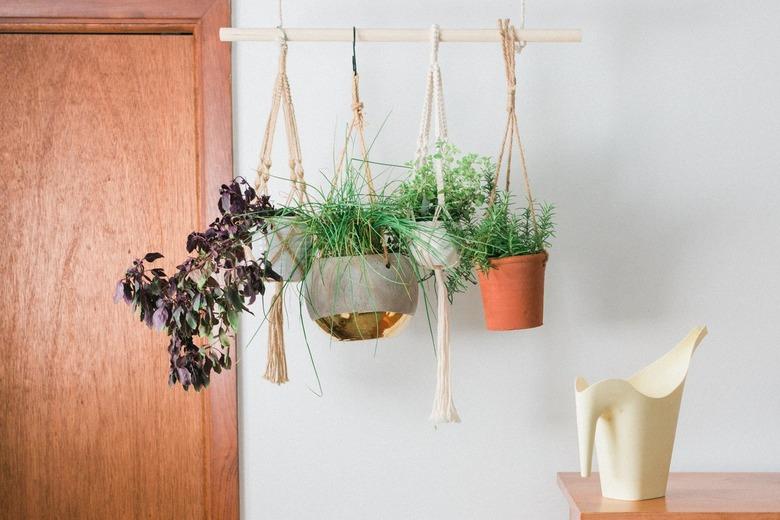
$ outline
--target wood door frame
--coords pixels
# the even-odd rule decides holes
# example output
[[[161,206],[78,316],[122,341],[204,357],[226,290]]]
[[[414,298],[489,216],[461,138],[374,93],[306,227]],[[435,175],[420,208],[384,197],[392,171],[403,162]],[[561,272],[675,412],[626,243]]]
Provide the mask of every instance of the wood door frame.
[[[200,202],[200,228],[218,216],[216,195],[221,184],[229,182],[233,175],[232,148],[231,50],[230,44],[219,42],[218,28],[231,25],[230,0],[143,0],[130,6],[114,0],[11,0],[0,5],[0,33],[41,33],[190,34],[194,36],[197,134],[197,191]],[[204,401],[204,416],[210,422],[206,425],[208,469],[203,477],[208,518],[239,519],[238,426],[236,373],[234,368],[213,378]]]

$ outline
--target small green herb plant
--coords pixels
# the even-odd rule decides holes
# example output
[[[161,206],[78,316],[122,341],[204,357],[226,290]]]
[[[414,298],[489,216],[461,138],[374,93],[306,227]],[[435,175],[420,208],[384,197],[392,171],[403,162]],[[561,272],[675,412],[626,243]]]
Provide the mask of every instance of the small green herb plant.
[[[479,222],[470,229],[466,238],[468,245],[464,248],[468,262],[485,272],[491,268],[490,261],[494,259],[539,253],[545,250],[550,244],[550,240],[555,234],[554,221],[554,208],[551,204],[535,203],[518,211],[514,207],[511,196],[507,191],[498,190],[493,205],[487,205]]]
[[[473,269],[472,257],[465,250],[469,238],[476,225],[477,214],[486,201],[486,195],[489,191],[485,183],[494,176],[495,166],[492,158],[477,155],[473,153],[461,154],[457,147],[447,142],[438,141],[434,154],[427,155],[419,165],[408,163],[411,173],[409,177],[401,183],[397,191],[398,205],[418,223],[433,220],[437,205],[437,187],[434,165],[435,161],[440,161],[443,173],[445,204],[439,216],[451,241],[461,253],[460,263],[446,270],[448,294],[451,301],[456,293],[463,292],[471,285],[476,284]]]
[[[435,160],[441,161],[444,184],[445,207],[440,217],[444,222],[467,223],[473,219],[477,209],[485,200],[482,180],[486,174],[494,172],[495,168],[491,158],[470,154],[461,155],[458,149],[452,144],[440,141],[436,145],[435,153],[427,155],[418,167],[413,162],[406,165],[412,170],[410,176],[400,184],[397,191],[398,203],[408,214],[418,221],[428,221],[433,219],[437,205],[437,189],[434,165]]]

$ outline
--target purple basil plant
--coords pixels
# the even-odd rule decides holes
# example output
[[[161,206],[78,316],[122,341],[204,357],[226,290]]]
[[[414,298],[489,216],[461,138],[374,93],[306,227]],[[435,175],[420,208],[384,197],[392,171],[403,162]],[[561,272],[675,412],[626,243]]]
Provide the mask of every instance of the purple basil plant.
[[[136,259],[116,286],[115,301],[125,300],[148,327],[164,331],[171,337],[168,349],[170,360],[169,384],[181,383],[185,391],[191,386],[197,391],[208,386],[212,370],[217,373],[231,368],[230,346],[238,327],[238,316],[260,295],[265,291],[264,279],[281,280],[264,258],[256,261],[250,253],[254,236],[267,231],[266,217],[276,214],[268,196],[258,196],[253,188],[241,177],[220,188],[219,216],[203,233],[193,232],[188,236],[186,248],[190,255],[169,277],[163,269],[148,266],[163,256],[158,253],[148,253],[141,259]],[[200,341],[196,344],[197,338],[208,338]]]

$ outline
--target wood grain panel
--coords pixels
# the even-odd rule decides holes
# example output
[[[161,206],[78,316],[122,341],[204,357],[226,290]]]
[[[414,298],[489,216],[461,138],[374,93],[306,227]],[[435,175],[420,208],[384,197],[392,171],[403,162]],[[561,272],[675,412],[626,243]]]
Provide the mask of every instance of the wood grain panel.
[[[194,30],[194,35],[198,43],[196,50],[199,64],[197,78],[199,120],[205,122],[200,127],[199,141],[201,177],[203,181],[203,193],[201,210],[208,223],[218,215],[217,198],[213,194],[218,193],[220,185],[232,178],[231,58],[229,45],[219,41],[219,28],[231,24],[230,6],[228,1],[219,0],[213,3],[200,19]],[[212,518],[239,519],[239,481],[237,376],[235,368],[213,378],[208,391],[209,445],[209,460],[208,485],[211,492],[209,505]]]
[[[571,519],[588,520],[608,519],[614,520],[780,520],[780,473],[670,473],[667,495],[657,499],[638,501],[622,501],[602,497],[597,473],[583,479],[577,473],[558,473],[558,484],[570,503]]]
[[[214,0],[136,0],[128,1],[106,0],[4,0],[0,5],[0,17],[93,18],[108,18],[145,19],[162,18],[167,19],[183,18],[201,19],[214,3]]]
[[[167,388],[166,338],[135,321],[124,305],[112,305],[110,295],[123,266],[139,253],[161,249],[169,269],[183,256],[183,237],[200,223],[195,50],[193,35],[0,35],[0,173],[5,201],[0,210],[0,275],[4,282],[0,297],[0,353],[0,500],[6,518],[206,518],[210,428],[206,395]]]

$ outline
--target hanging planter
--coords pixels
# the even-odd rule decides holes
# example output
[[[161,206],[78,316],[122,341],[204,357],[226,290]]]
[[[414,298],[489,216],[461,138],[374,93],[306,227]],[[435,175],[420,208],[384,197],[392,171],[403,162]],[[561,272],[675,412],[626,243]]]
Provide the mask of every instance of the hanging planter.
[[[417,277],[413,266],[409,259],[399,254],[375,255],[322,258],[314,259],[304,284],[306,306],[311,317],[321,329],[340,340],[358,340],[388,337],[397,333],[415,312],[418,299]]]
[[[422,267],[428,270],[433,270],[437,265],[446,269],[457,265],[460,259],[460,252],[453,238],[447,231],[446,227],[442,221],[422,221],[417,223],[414,240],[410,246],[410,252],[415,261]]]
[[[418,266],[403,253],[416,228],[414,221],[406,217],[393,196],[369,190],[366,174],[367,164],[356,170],[352,161],[346,161],[344,172],[333,183],[331,190],[323,200],[312,200],[297,209],[302,240],[311,244],[311,261],[306,270],[302,294],[310,315],[320,328],[338,340],[361,340],[382,338],[398,333],[415,312],[418,298]],[[361,195],[367,191],[371,196]]]
[[[469,243],[469,256],[476,266],[483,304],[486,327],[490,330],[516,330],[541,326],[543,321],[544,287],[545,271],[548,255],[545,249],[549,246],[549,239],[554,235],[553,206],[546,204],[535,204],[533,211],[528,207],[516,212],[511,202],[511,196],[507,191],[494,191],[495,201],[487,207],[481,220],[472,231]]]
[[[477,271],[482,298],[486,327],[490,330],[513,330],[537,327],[543,325],[544,282],[545,270],[548,254],[544,250],[540,253],[508,257],[490,260],[490,265],[487,271]]]
[[[544,287],[545,269],[548,258],[546,250],[554,233],[552,205],[535,203],[531,191],[523,146],[520,140],[515,107],[516,80],[515,75],[515,53],[522,49],[516,40],[516,32],[507,20],[499,20],[508,89],[508,119],[494,176],[487,187],[489,192],[487,205],[482,219],[472,231],[470,238],[470,255],[477,266],[487,330],[515,330],[537,327],[543,325]],[[514,211],[509,190],[509,177],[513,146],[516,142],[519,152],[519,158],[527,199],[527,207],[518,213]],[[506,150],[506,184],[503,190],[498,190],[498,182]]]
[[[308,252],[308,244],[294,218],[295,210],[288,207],[293,202],[302,205],[307,199],[299,138],[289,82],[286,72],[287,43],[285,32],[281,29],[279,67],[273,91],[271,110],[267,121],[257,168],[256,189],[258,194],[268,196],[274,133],[280,110],[282,110],[288,147],[288,159],[291,191],[284,207],[279,209],[264,231],[265,244],[264,257],[274,268],[280,279],[270,303],[268,314],[268,349],[266,369],[264,378],[276,384],[282,384],[288,381],[284,336],[284,290],[287,283],[302,281]]]
[[[353,42],[352,120],[337,164],[329,193],[320,201],[311,201],[297,209],[305,238],[310,238],[312,259],[304,280],[304,296],[309,314],[319,327],[336,339],[345,341],[383,338],[398,333],[416,310],[418,294],[416,265],[401,253],[407,248],[415,223],[405,215],[394,197],[377,191],[373,182],[364,131],[363,106],[359,96],[359,84]],[[347,150],[353,131],[360,150],[360,160],[347,159]]]
[[[448,296],[464,291],[476,281],[472,275],[473,263],[463,256],[468,232],[479,207],[486,201],[486,190],[482,183],[484,179],[492,176],[495,170],[495,163],[488,157],[481,157],[476,154],[461,154],[457,148],[442,138],[446,134],[443,130],[438,133],[435,152],[427,154],[427,145],[418,149],[418,158],[409,164],[412,173],[399,186],[397,194],[401,208],[416,221],[415,232],[409,246],[410,253],[421,268],[432,270],[438,266],[445,270]],[[440,175],[442,190],[437,186]]]

